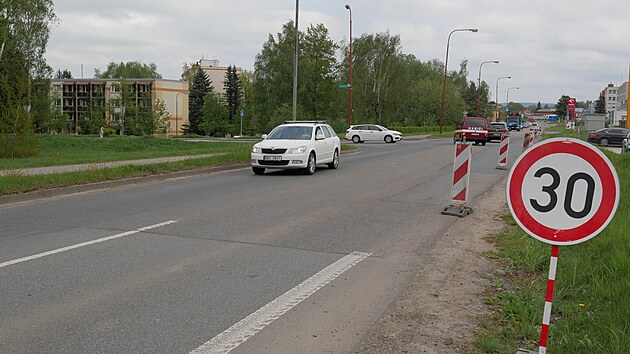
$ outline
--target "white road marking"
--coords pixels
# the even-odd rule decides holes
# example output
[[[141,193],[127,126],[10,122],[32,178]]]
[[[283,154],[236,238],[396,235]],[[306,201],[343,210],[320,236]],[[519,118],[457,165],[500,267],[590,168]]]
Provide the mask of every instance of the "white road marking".
[[[142,232],[148,230],[171,224],[178,222],[171,220],[165,222],[152,225],[133,230],[102,238],[73,245],[49,251],[25,257],[13,260],[0,263],[0,268],[40,258],[70,250],[95,244],[119,238]]]
[[[320,271],[314,275],[232,326],[191,352],[193,354],[227,353],[241,344],[288,311],[358,263],[371,255],[370,253],[353,252]]]

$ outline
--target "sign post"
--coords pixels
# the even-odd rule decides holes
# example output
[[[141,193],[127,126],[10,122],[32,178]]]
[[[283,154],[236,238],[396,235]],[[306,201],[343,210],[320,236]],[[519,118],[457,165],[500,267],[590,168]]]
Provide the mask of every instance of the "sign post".
[[[619,180],[613,165],[601,151],[589,144],[577,139],[567,138],[554,138],[538,143],[518,158],[508,176],[506,193],[508,206],[518,225],[528,234],[538,240],[552,245],[552,250],[539,350],[539,354],[546,353],[547,342],[559,246],[577,244],[593,238],[607,226],[615,214],[619,200]]]

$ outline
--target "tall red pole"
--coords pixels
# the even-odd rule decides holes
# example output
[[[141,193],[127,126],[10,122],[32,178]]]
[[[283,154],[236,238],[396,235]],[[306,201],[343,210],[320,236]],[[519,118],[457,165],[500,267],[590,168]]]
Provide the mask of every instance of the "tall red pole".
[[[353,95],[353,55],[352,46],[353,42],[352,33],[352,11],[350,5],[346,4],[345,8],[349,10],[350,18],[349,25],[350,23],[350,30],[349,53],[349,85],[350,83],[349,92],[349,105],[348,122],[349,127],[352,125],[353,105],[352,101]]]

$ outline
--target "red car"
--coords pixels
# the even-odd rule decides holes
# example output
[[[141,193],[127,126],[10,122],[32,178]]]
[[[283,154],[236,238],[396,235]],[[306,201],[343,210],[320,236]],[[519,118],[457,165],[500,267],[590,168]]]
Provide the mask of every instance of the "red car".
[[[473,142],[476,144],[481,143],[484,147],[487,141],[488,135],[488,128],[486,119],[481,117],[464,117],[457,126],[455,131],[453,139],[454,143],[458,141],[468,141]]]

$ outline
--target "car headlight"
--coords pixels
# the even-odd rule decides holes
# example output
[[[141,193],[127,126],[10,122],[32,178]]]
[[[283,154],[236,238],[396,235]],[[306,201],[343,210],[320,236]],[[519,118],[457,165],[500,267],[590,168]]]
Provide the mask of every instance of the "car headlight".
[[[260,147],[256,145],[254,145],[252,149],[252,153],[260,153],[262,152]]]
[[[290,148],[285,152],[288,154],[298,154],[305,153],[307,149],[307,146],[300,146],[298,147]]]

